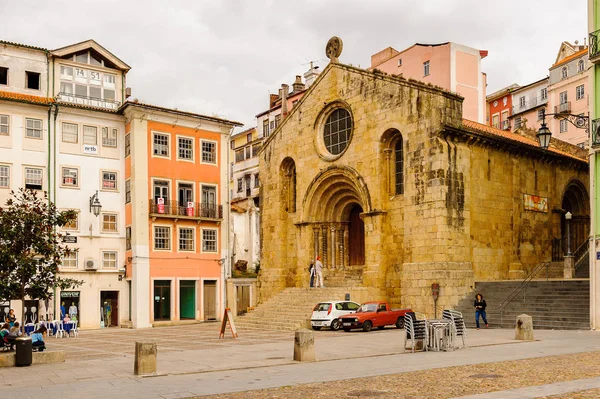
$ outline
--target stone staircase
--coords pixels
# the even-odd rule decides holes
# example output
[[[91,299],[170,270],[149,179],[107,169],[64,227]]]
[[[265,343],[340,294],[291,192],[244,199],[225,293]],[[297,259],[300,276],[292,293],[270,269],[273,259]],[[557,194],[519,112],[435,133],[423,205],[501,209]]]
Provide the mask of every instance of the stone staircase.
[[[486,313],[490,327],[513,328],[517,315],[525,313],[533,317],[534,329],[581,330],[586,330],[590,328],[589,311],[589,279],[574,279],[570,280],[532,280],[526,288],[521,292],[500,312],[499,305],[521,284],[521,280],[490,282],[475,282],[475,289],[459,302],[455,309],[462,312],[468,327],[475,328],[475,313],[473,304],[476,293],[481,293],[485,298],[487,305]]]

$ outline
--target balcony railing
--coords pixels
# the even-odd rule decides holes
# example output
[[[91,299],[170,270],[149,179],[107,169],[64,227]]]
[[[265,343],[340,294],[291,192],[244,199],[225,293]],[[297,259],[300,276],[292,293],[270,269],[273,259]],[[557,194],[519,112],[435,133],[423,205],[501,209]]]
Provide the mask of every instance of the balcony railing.
[[[554,109],[554,113],[570,113],[571,111],[571,102],[567,102],[556,105]]]
[[[512,113],[513,115],[527,111],[539,105],[542,105],[547,103],[547,98],[544,98],[538,99],[538,97],[534,97],[534,98],[519,104],[512,107]]]
[[[597,63],[600,59],[600,47],[599,43],[600,35],[600,30],[597,30],[589,34],[589,42],[588,53],[590,61]]]
[[[181,202],[177,201],[165,200],[163,204],[159,204],[155,199],[150,199],[150,217],[163,217],[187,219],[206,219],[219,220],[223,219],[223,206],[221,205],[206,203]],[[191,207],[187,205],[192,205]]]
[[[600,146],[600,118],[592,120],[592,147],[596,147]]]
[[[68,93],[60,92],[57,96],[57,100],[59,101],[81,105],[86,106],[96,107],[109,109],[113,110],[117,110],[121,103],[117,101],[96,98]]]

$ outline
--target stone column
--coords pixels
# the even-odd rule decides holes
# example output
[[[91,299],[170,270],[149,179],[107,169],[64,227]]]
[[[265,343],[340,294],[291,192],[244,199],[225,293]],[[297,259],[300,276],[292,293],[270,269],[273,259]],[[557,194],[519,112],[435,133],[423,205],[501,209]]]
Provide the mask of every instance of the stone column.
[[[136,342],[135,345],[134,375],[140,375],[156,373],[157,363],[157,346],[155,342],[148,343],[140,342]]]
[[[343,270],[345,265],[344,260],[344,230],[342,229],[338,229],[337,232],[337,239],[336,241],[338,249],[338,266],[340,270]]]
[[[395,169],[391,167],[391,156],[392,152],[391,148],[387,148],[383,150],[386,162],[386,171],[385,175],[386,179],[385,186],[386,190],[386,194],[389,193],[395,193],[395,191],[393,187],[392,186],[392,182],[393,180],[391,175]]]
[[[320,243],[320,239],[319,228],[314,226],[313,231],[313,249],[312,260],[315,260],[316,258],[319,254]]]
[[[567,279],[572,279],[574,275],[574,257],[571,255],[565,255],[564,258],[564,278]]]
[[[336,245],[336,234],[335,227],[332,223],[330,226],[330,231],[331,241],[330,239],[331,245],[330,251],[331,257],[331,268],[334,269],[336,268],[336,258],[337,254]]]
[[[322,244],[321,248],[322,250],[322,262],[324,267],[327,268],[328,266],[328,245],[327,247],[328,242],[327,235],[328,237],[327,230],[327,225],[323,225],[321,234]]]

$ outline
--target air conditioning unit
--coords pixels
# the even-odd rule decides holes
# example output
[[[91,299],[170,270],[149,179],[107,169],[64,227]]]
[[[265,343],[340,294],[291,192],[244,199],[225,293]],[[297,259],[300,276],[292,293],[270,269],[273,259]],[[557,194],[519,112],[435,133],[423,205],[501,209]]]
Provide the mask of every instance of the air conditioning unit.
[[[86,259],[84,264],[85,266],[85,270],[98,270],[98,265],[96,260],[94,259]]]

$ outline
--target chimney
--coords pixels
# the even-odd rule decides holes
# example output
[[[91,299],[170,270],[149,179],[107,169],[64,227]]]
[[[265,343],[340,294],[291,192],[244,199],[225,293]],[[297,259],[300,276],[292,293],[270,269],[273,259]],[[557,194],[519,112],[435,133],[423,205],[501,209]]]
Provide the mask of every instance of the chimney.
[[[313,66],[313,62],[310,63],[310,68],[306,73],[305,71],[304,76],[306,87],[310,87],[315,80],[319,73],[318,68],[320,67],[316,66]]]
[[[131,97],[132,93],[132,91],[130,87],[127,87],[125,91],[125,95],[126,99],[130,97]]]
[[[280,89],[282,93],[281,98],[282,109],[281,112],[283,116],[287,115],[287,100],[289,92],[289,86],[286,84],[282,84],[281,89]]]
[[[269,97],[269,109],[273,108],[274,107],[277,100],[279,98],[277,94],[270,94]]]
[[[302,77],[300,75],[296,75],[296,79],[292,86],[293,86],[293,92],[295,93],[301,91],[302,91],[305,89],[305,85],[302,81]]]

